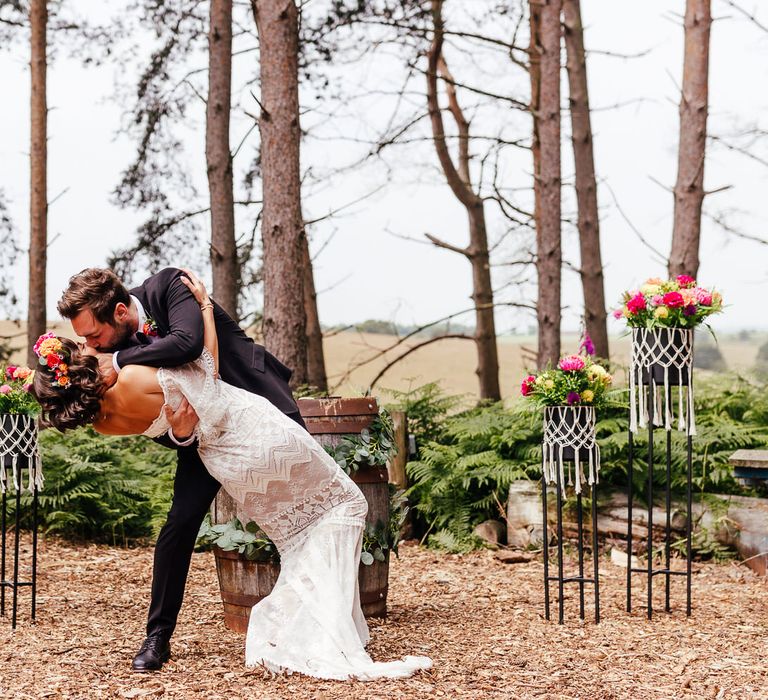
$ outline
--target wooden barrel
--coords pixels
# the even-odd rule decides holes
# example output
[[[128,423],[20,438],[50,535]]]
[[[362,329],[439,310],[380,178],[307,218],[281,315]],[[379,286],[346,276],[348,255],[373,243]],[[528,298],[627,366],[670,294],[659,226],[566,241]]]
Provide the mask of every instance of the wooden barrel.
[[[215,547],[214,551],[217,565],[217,572],[224,609],[225,625],[231,630],[245,634],[247,630],[251,608],[272,591],[280,572],[280,563],[251,561],[234,551],[225,551]]]
[[[362,430],[371,426],[379,411],[378,402],[373,398],[348,398],[333,397],[321,399],[299,399],[297,403],[308,430],[322,446],[337,446],[345,436],[359,435]],[[389,520],[389,492],[387,467],[383,465],[379,467],[364,467],[350,475],[360,488],[368,503],[367,523],[387,527]],[[366,617],[386,617],[386,604],[388,589],[389,551],[384,562],[375,561],[372,565],[359,564],[359,585],[362,611]]]
[[[233,631],[246,633],[251,607],[271,592],[279,574],[279,563],[249,561],[235,552],[229,552],[214,548],[217,572],[224,608],[226,626]],[[321,445],[337,445],[345,435],[359,435],[363,429],[369,427],[378,414],[378,404],[374,398],[336,398],[326,399],[298,399],[298,405],[309,431]],[[385,562],[376,561],[370,566],[360,564],[359,583],[362,610],[366,617],[386,617],[386,602],[388,590],[389,552]],[[367,467],[351,475],[368,501],[367,521],[375,526],[379,521],[384,525],[388,525],[389,513],[388,475],[386,467]],[[239,512],[233,499],[222,488],[216,497],[211,509],[212,523],[226,523],[236,516],[245,524],[248,517]]]

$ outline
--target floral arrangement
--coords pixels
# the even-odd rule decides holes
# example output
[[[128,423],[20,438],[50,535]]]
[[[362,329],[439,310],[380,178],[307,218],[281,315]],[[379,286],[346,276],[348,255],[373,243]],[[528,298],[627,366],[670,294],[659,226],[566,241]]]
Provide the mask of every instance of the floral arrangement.
[[[589,355],[569,355],[560,359],[556,368],[547,369],[536,375],[529,375],[522,381],[521,394],[542,406],[575,405],[601,406],[605,403],[607,391],[612,382],[612,377],[603,366],[593,361]]]
[[[31,391],[35,372],[27,367],[8,365],[2,372],[0,388],[0,413],[20,414],[33,416],[38,412],[39,406]]]
[[[703,322],[708,316],[722,311],[723,301],[719,292],[711,291],[699,286],[694,278],[686,275],[679,275],[671,280],[662,280],[658,278],[650,278],[637,290],[624,292],[622,299],[622,306],[613,312],[615,318],[625,318],[630,327],[649,328],[694,328]]]
[[[65,389],[70,386],[70,379],[68,373],[68,367],[64,348],[62,343],[51,331],[40,336],[32,349],[39,358],[39,364],[53,371],[54,375],[52,382],[52,386]]]

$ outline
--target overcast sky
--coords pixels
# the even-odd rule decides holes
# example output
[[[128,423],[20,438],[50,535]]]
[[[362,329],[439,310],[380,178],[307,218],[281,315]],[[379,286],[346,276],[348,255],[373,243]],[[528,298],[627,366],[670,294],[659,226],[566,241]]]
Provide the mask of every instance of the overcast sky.
[[[664,264],[643,244],[634,229],[665,256],[671,243],[672,187],[676,174],[678,84],[682,73],[682,29],[674,12],[683,12],[683,0],[639,3],[627,0],[582,0],[587,47],[599,51],[630,54],[647,51],[641,58],[624,59],[593,53],[588,64],[594,131],[607,297],[612,304],[623,289],[665,272]],[[470,276],[468,264],[456,254],[402,239],[430,232],[456,244],[466,244],[466,214],[435,171],[436,158],[429,145],[415,145],[387,155],[390,176],[379,162],[313,187],[304,202],[305,217],[314,219],[376,190],[376,194],[345,210],[343,216],[312,228],[313,251],[322,250],[315,267],[321,322],[328,325],[381,317],[403,323],[426,322],[469,306]],[[110,251],[129,244],[143,216],[112,205],[110,194],[133,153],[132,141],[116,134],[123,108],[112,100],[115,67],[84,68],[77,61],[61,57],[49,69],[49,199],[62,195],[50,207],[49,224],[48,301],[53,318],[55,303],[68,277],[84,267],[103,265]],[[710,77],[710,133],[725,136],[748,126],[768,127],[768,36],[718,0],[714,0]],[[758,301],[768,282],[768,247],[728,236],[705,218],[699,283],[719,288],[730,305],[715,329],[767,328],[768,321]],[[0,112],[0,186],[8,196],[20,243],[26,248],[28,236],[29,71],[25,45],[0,53],[4,100]],[[709,150],[705,175],[706,189],[730,188],[709,197],[706,206],[711,214],[727,212],[729,221],[752,235],[768,239],[768,167],[716,144]],[[336,79],[369,88],[392,89],[401,81],[402,61],[386,52],[336,74]],[[322,134],[368,133],[391,110],[391,98],[365,99]],[[205,194],[202,109],[196,110],[178,134],[185,143],[184,162],[201,193]],[[355,146],[346,141],[324,140],[309,141],[302,154],[302,166],[321,174],[328,163],[355,160]],[[509,188],[530,185],[529,154],[511,153],[499,166]],[[578,327],[582,292],[575,273],[564,272],[565,327]],[[525,100],[526,77],[508,63],[500,65],[493,85]],[[534,318],[507,308],[496,315],[500,333],[528,328]],[[524,115],[496,110],[508,135],[526,138],[530,127]],[[571,176],[568,119],[564,113],[564,178]],[[567,256],[577,265],[575,234],[566,227],[564,244]],[[489,230],[494,240],[505,229],[503,220],[489,208]],[[248,128],[247,117],[233,119],[232,143],[238,143]],[[18,292],[24,299],[26,259],[15,269]],[[751,147],[752,155],[768,160],[768,139]],[[533,290],[526,287],[503,298],[532,298]],[[496,287],[507,282],[505,267],[494,270]],[[478,80],[464,64],[460,81]],[[95,10],[93,1],[72,0],[84,10]],[[498,261],[516,245],[512,239],[500,249]],[[112,2],[97,4],[102,13],[116,7]],[[761,7],[762,22],[768,25],[768,8]],[[236,167],[241,174],[247,164],[246,155]],[[472,96],[459,94],[465,105],[472,104]],[[253,68],[240,63],[237,70],[244,74]],[[308,115],[305,125],[319,119]]]

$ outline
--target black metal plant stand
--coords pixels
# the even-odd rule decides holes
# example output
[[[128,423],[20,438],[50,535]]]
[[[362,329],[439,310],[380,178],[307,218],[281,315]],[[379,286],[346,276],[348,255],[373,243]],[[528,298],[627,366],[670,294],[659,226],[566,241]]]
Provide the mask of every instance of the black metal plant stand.
[[[591,560],[592,575],[588,577],[585,550],[584,508],[581,490],[576,492],[577,546],[578,567],[576,574],[568,575],[564,572],[563,549],[564,540],[563,529],[564,460],[573,460],[577,452],[583,459],[588,457],[590,449],[596,456],[597,448],[592,435],[592,447],[573,447],[565,446],[550,453],[555,456],[553,480],[556,492],[556,514],[557,564],[556,575],[550,575],[550,565],[548,519],[548,503],[546,446],[543,451],[541,488],[542,493],[544,582],[545,616],[547,620],[551,620],[551,605],[550,584],[556,581],[558,593],[558,624],[564,624],[564,593],[566,584],[577,584],[579,591],[579,618],[585,620],[585,585],[593,584],[595,624],[600,622],[599,582],[599,566],[596,483],[590,487],[591,505]],[[594,417],[592,417],[592,428],[594,434]],[[579,475],[577,470],[576,478],[578,482]],[[547,429],[545,419],[545,434]]]
[[[690,617],[692,608],[691,590],[692,558],[692,438],[691,432],[692,418],[692,356],[687,367],[668,368],[665,382],[663,367],[651,365],[643,369],[638,390],[642,391],[648,386],[648,438],[646,475],[647,503],[647,567],[632,567],[633,533],[633,480],[635,449],[633,434],[630,426],[628,446],[629,451],[627,496],[628,514],[627,549],[627,599],[626,610],[632,612],[632,574],[643,574],[647,581],[647,618],[652,620],[654,577],[662,576],[664,580],[664,612],[671,612],[671,581],[674,576],[686,578],[686,615]],[[672,386],[688,385],[686,400],[688,404],[684,422],[687,444],[686,495],[686,554],[685,571],[671,569],[672,527],[671,475],[671,428],[667,421],[666,428],[660,428],[666,434],[664,494],[664,540],[659,557],[661,566],[655,567],[656,556],[653,545],[653,522],[654,492],[653,475],[655,462],[654,449],[654,431],[656,419],[664,416],[657,415],[657,407],[653,397],[663,395],[668,407],[672,402]]]
[[[10,606],[11,623],[14,630],[17,625],[19,602],[19,589],[26,587],[31,588],[31,620],[36,618],[38,521],[39,486],[36,465],[37,456],[28,456],[24,454],[6,455],[0,456],[0,464],[2,487],[0,497],[0,617],[5,617]],[[32,527],[31,576],[30,580],[20,580],[20,529],[22,510],[21,495],[26,480],[32,493],[31,506]],[[9,504],[13,501],[14,511],[11,519],[9,516]],[[36,430],[33,436],[36,442]]]
[[[557,516],[556,533],[557,543],[557,575],[550,576],[548,523],[547,518],[547,483],[542,477],[543,541],[545,600],[545,618],[551,620],[550,589],[550,582],[558,582],[558,624],[564,624],[564,587],[566,583],[577,583],[579,588],[579,619],[585,619],[585,584],[593,584],[594,600],[594,615],[595,623],[599,623],[600,619],[597,529],[597,500],[594,487],[591,494],[592,542],[592,563],[593,573],[592,577],[585,577],[584,527],[582,493],[576,495],[577,523],[578,575],[565,576],[564,572],[563,555],[563,528],[562,513],[563,503],[559,471],[556,484]]]

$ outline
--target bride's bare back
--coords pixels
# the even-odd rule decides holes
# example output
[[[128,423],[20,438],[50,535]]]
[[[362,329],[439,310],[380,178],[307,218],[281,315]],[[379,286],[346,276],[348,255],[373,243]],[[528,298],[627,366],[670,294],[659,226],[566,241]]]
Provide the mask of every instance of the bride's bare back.
[[[164,397],[157,379],[157,368],[137,365],[127,365],[119,373],[117,382],[104,394],[99,415],[92,425],[98,433],[112,435],[138,435],[146,431],[160,413],[164,404]]]

